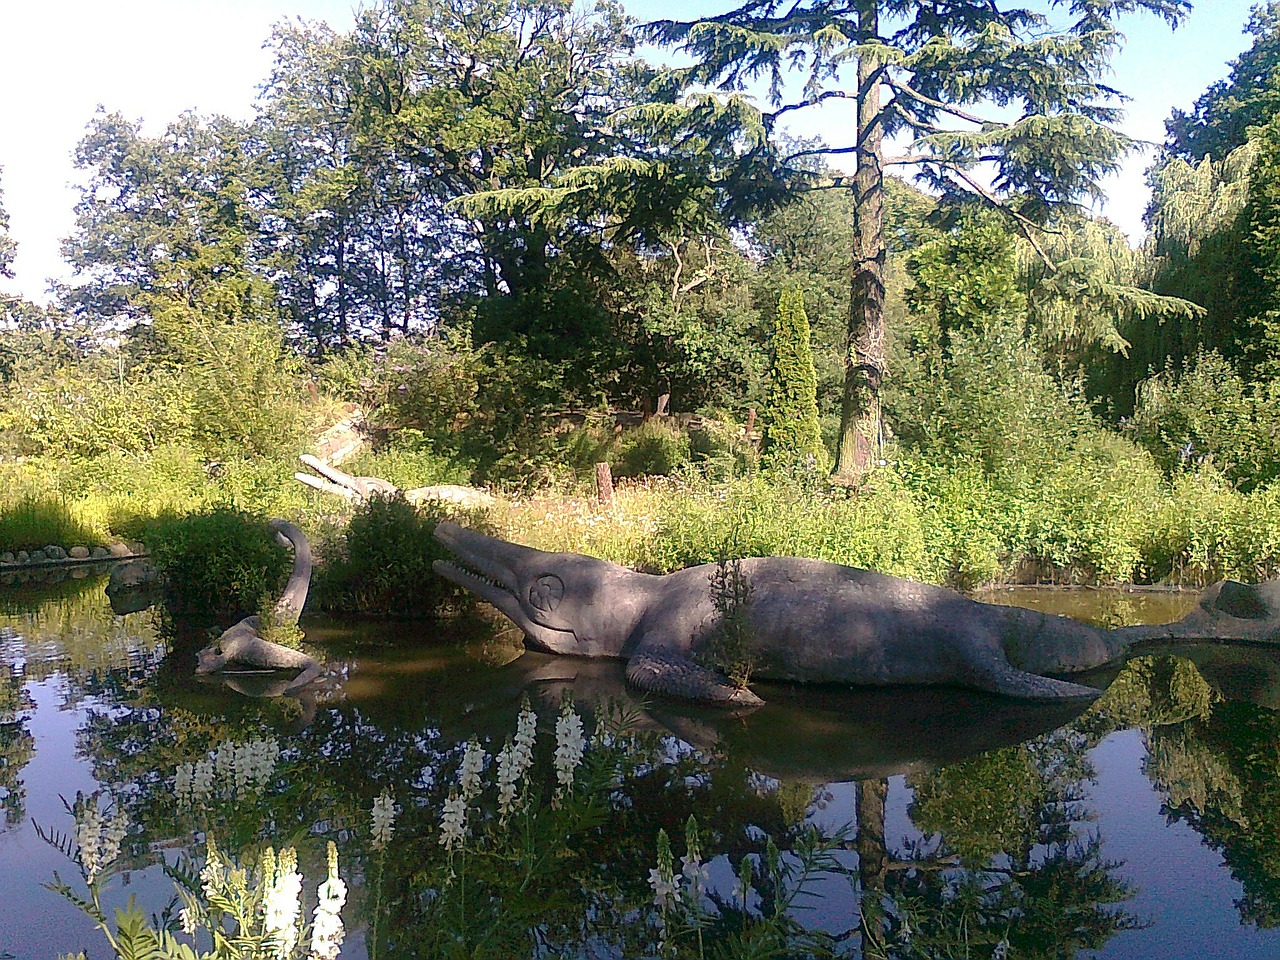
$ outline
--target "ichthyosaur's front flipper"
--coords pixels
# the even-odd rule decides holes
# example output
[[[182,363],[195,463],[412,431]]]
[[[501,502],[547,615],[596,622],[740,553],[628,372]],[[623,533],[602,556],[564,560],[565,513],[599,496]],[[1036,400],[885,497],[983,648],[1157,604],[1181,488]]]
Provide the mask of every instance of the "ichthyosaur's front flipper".
[[[687,659],[667,652],[637,652],[628,661],[626,673],[627,683],[642,691],[675,697],[686,700],[735,707],[757,707],[765,702],[747,688],[734,685],[721,674]]]
[[[1006,696],[1027,700],[1053,701],[1095,699],[1103,692],[1097,688],[1055,679],[1018,669],[1001,658],[974,665],[969,681],[973,687]]]

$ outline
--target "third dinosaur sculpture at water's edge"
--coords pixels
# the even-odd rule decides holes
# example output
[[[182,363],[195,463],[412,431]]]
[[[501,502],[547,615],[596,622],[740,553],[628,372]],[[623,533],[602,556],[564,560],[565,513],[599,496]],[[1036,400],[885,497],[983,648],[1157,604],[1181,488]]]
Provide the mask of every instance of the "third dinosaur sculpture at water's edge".
[[[1191,641],[1280,642],[1280,580],[1252,586],[1225,580],[1205,590],[1195,611],[1176,623],[1105,630],[1061,616],[974,601],[953,590],[823,561],[792,558],[747,558],[737,568],[751,587],[746,614],[754,678],[791,682],[860,685],[958,685],[1024,699],[1055,700],[1095,697],[1099,690],[1057,678],[1083,672],[1161,645]],[[561,655],[625,658],[629,683],[646,690],[694,700],[746,706],[761,700],[707,665],[706,653],[721,616],[711,596],[715,564],[692,567],[663,576],[648,575],[584,555],[543,552],[442,522],[434,535],[457,559],[433,564],[437,573],[493,605],[523,631],[530,647]]]

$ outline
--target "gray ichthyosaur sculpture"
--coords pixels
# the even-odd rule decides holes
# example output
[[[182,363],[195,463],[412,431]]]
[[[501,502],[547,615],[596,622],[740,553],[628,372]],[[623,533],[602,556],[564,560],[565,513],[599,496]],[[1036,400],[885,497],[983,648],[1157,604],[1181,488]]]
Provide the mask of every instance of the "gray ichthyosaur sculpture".
[[[1225,580],[1207,589],[1193,613],[1173,624],[1106,629],[1021,608],[980,603],[951,590],[823,561],[789,558],[742,559],[740,571],[752,588],[748,611],[755,678],[799,683],[861,685],[957,685],[1029,700],[1054,701],[1096,697],[1101,691],[1057,677],[1082,672],[1168,644],[1199,641],[1280,642],[1280,580],[1252,586]],[[712,600],[711,578],[717,565],[696,566],[663,576],[648,575],[584,555],[548,553],[487,536],[444,521],[434,534],[457,561],[435,561],[435,572],[493,605],[523,631],[531,648],[561,655],[625,658],[628,682],[643,690],[698,701],[746,707],[763,701],[704,664],[719,615]]]
[[[313,658],[302,652],[264,639],[259,635],[262,628],[261,618],[255,615],[243,619],[225,631],[212,643],[199,651],[196,673],[201,675],[242,670],[298,670],[298,674],[278,692],[287,694],[296,691],[322,676],[322,666]],[[274,518],[269,524],[281,543],[292,548],[294,555],[293,567],[284,591],[274,607],[274,615],[279,623],[297,624],[304,606],[309,588],[312,566],[311,548],[304,534],[295,524]]]

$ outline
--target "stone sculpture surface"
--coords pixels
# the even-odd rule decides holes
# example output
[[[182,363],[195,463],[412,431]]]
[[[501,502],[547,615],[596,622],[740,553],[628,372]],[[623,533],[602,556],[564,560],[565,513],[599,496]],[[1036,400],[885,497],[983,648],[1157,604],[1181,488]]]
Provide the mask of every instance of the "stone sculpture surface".
[[[302,652],[265,639],[259,634],[263,627],[260,616],[254,615],[243,619],[225,631],[211,644],[199,651],[196,673],[201,675],[230,670],[299,670],[298,674],[282,689],[281,693],[291,693],[319,678],[322,673],[321,665],[313,658]],[[304,606],[309,587],[312,565],[311,548],[304,534],[296,525],[274,518],[269,523],[280,541],[294,549],[293,569],[284,591],[274,608],[273,615],[277,623],[296,625]]]
[[[1109,630],[1022,608],[980,603],[951,590],[823,561],[789,558],[742,559],[740,571],[752,586],[748,617],[754,678],[803,683],[858,685],[957,685],[1028,700],[1054,701],[1096,697],[1100,690],[1058,678],[1085,671],[1167,644],[1205,641],[1280,642],[1280,580],[1252,587],[1226,580],[1207,589],[1193,613],[1176,623]],[[458,560],[435,562],[435,572],[493,605],[524,632],[528,646],[554,654],[626,659],[628,681],[641,689],[693,700],[743,706],[762,702],[750,690],[736,686],[707,664],[706,652],[720,617],[710,594],[715,565],[696,566],[663,576],[648,575],[583,555],[548,553],[480,534],[444,521],[434,535]]]
[[[432,501],[449,503],[469,509],[477,509],[491,506],[496,502],[492,496],[475,488],[459,485],[445,484],[402,490],[389,481],[374,477],[350,475],[312,455],[301,455],[302,462],[321,476],[299,472],[294,475],[298,481],[322,492],[332,493],[354,500],[363,500],[373,496],[391,496],[402,494],[410,503],[417,504]]]

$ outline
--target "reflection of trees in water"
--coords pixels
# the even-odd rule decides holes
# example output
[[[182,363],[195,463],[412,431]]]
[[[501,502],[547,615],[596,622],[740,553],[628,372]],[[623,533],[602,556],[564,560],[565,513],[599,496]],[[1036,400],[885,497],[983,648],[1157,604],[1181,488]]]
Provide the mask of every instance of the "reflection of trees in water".
[[[21,821],[25,818],[25,789],[21,778],[22,772],[34,753],[34,740],[19,713],[30,706],[24,687],[24,677],[21,671],[0,661],[0,833]]]
[[[1185,657],[1153,657],[1132,661],[1117,679],[1091,718],[1100,734],[1131,725],[1142,728],[1148,750],[1143,770],[1163,795],[1163,811],[1170,822],[1183,821],[1203,837],[1211,848],[1219,852],[1244,893],[1236,904],[1243,922],[1265,927],[1280,926],[1280,713],[1244,699],[1232,699],[1243,688],[1248,694],[1269,697],[1270,684],[1255,682],[1260,670],[1264,680],[1274,671],[1268,652],[1226,647],[1192,651],[1199,664]],[[1246,675],[1252,681],[1242,687],[1232,682]]]
[[[130,834],[127,857],[140,866],[154,849],[190,838],[205,820],[232,844],[290,840],[317,857],[323,839],[335,839],[356,876],[369,876],[375,868],[364,840],[369,808],[384,786],[391,786],[403,810],[380,877],[388,954],[409,956],[429,938],[430,902],[422,900],[424,869],[443,854],[438,842],[440,811],[455,776],[461,744],[472,731],[492,731],[488,745],[492,753],[512,727],[518,699],[508,693],[489,704],[456,704],[458,716],[445,716],[431,696],[415,711],[369,709],[337,699],[321,704],[305,727],[293,728],[300,708],[294,701],[241,699],[216,690],[194,692],[184,678],[162,669],[136,684],[126,672],[115,686],[97,679],[110,708],[89,710],[79,734],[80,749],[141,827]],[[1061,732],[912,777],[915,799],[910,812],[923,835],[903,851],[890,851],[884,832],[885,779],[861,781],[853,846],[861,892],[862,937],[851,931],[843,946],[867,955],[906,956],[925,948],[946,954],[966,943],[980,956],[1005,942],[1026,956],[1069,956],[1078,948],[1096,947],[1133,920],[1115,908],[1129,893],[1100,854],[1098,839],[1081,835],[1087,816],[1081,783],[1092,774],[1083,757],[1090,744],[1081,734]],[[734,862],[763,854],[766,834],[784,848],[797,840],[825,799],[823,788],[796,780],[765,789],[731,736],[715,749],[693,750],[674,737],[650,738],[641,759],[590,827],[556,855],[555,870],[533,898],[547,945],[611,942],[624,952],[637,944],[633,912],[652,898],[646,883],[659,827],[678,838],[690,813],[698,818],[705,848]],[[194,812],[181,812],[173,802],[171,780],[176,764],[195,761],[223,740],[239,741],[289,730],[282,743],[289,772],[244,804],[224,800]],[[551,748],[545,704],[539,748],[546,769]],[[762,883],[757,906],[768,910],[778,893]],[[357,910],[373,909],[356,883],[352,902]]]
[[[1167,815],[1188,822],[1218,849],[1246,890],[1239,909],[1247,920],[1268,926],[1280,922],[1280,730],[1274,713],[1245,703],[1224,703],[1190,660],[1138,660],[1122,673],[1093,711],[1069,728],[910,777],[910,817],[921,834],[898,848],[885,835],[886,779],[859,781],[855,829],[844,863],[857,876],[862,922],[844,943],[868,956],[952,955],[966,946],[974,956],[989,956],[1006,942],[1011,955],[1055,958],[1098,946],[1135,921],[1121,906],[1131,894],[1090,830],[1084,785],[1093,774],[1086,752],[1109,732],[1133,725],[1144,728],[1149,746],[1147,772],[1165,794]],[[393,848],[387,851],[382,907],[395,922],[400,952],[408,956],[430,914],[422,899],[423,864],[439,857],[439,812],[455,773],[461,743],[475,731],[501,737],[512,728],[519,695],[503,689],[476,703],[478,686],[458,683],[456,667],[414,678],[418,707],[322,700],[308,721],[293,699],[253,700],[191,686],[186,670],[163,652],[162,625],[150,613],[119,620],[86,598],[4,621],[21,636],[29,679],[65,672],[72,702],[86,710],[78,747],[140,825],[128,838],[129,861],[140,866],[155,849],[190,837],[199,824],[173,803],[171,777],[177,764],[196,760],[220,742],[280,733],[290,771],[247,804],[218,806],[198,812],[242,842],[291,840],[315,848],[333,837],[358,877],[372,868],[363,839],[372,800],[389,785],[403,809]],[[730,736],[700,754],[667,737],[668,757],[638,767],[595,824],[561,854],[559,881],[589,896],[588,916],[578,912],[582,903],[547,890],[547,942],[580,943],[595,937],[627,948],[635,906],[648,902],[647,878],[658,828],[680,837],[689,814],[697,814],[706,848],[734,862],[761,853],[766,833],[785,846],[799,836],[821,800],[821,789],[799,780],[759,791],[751,754]],[[0,725],[0,807],[9,821],[21,814],[21,795],[5,792],[31,754],[31,738],[23,728]],[[545,724],[539,750],[550,750]]]
[[[151,610],[116,618],[100,589],[45,603],[34,611],[0,617],[0,630],[13,636],[4,646],[0,659],[23,662],[27,680],[40,682],[58,674],[67,679],[67,705],[77,705],[85,696],[99,696],[114,700],[151,674],[167,653],[160,611]]]
[[[1152,728],[1148,733],[1151,754],[1147,772],[1165,795],[1164,811],[1171,822],[1181,820],[1201,834],[1212,848],[1219,852],[1244,892],[1236,904],[1243,921],[1263,927],[1280,927],[1280,718],[1273,712],[1246,703],[1218,703],[1209,717],[1173,727]]]
[[[1084,802],[1084,783],[1094,775],[1086,757],[1088,743],[1082,735],[1068,728],[1015,747],[1006,748],[909,778],[914,794],[908,813],[921,834],[896,857],[885,846],[883,820],[885,781],[865,781],[859,784],[858,841],[864,956],[977,956],[1074,957],[1080,949],[1099,949],[1116,931],[1134,926],[1137,920],[1119,907],[1134,891],[1113,874],[1118,865],[1101,857],[1101,838],[1085,830],[1093,815]]]

